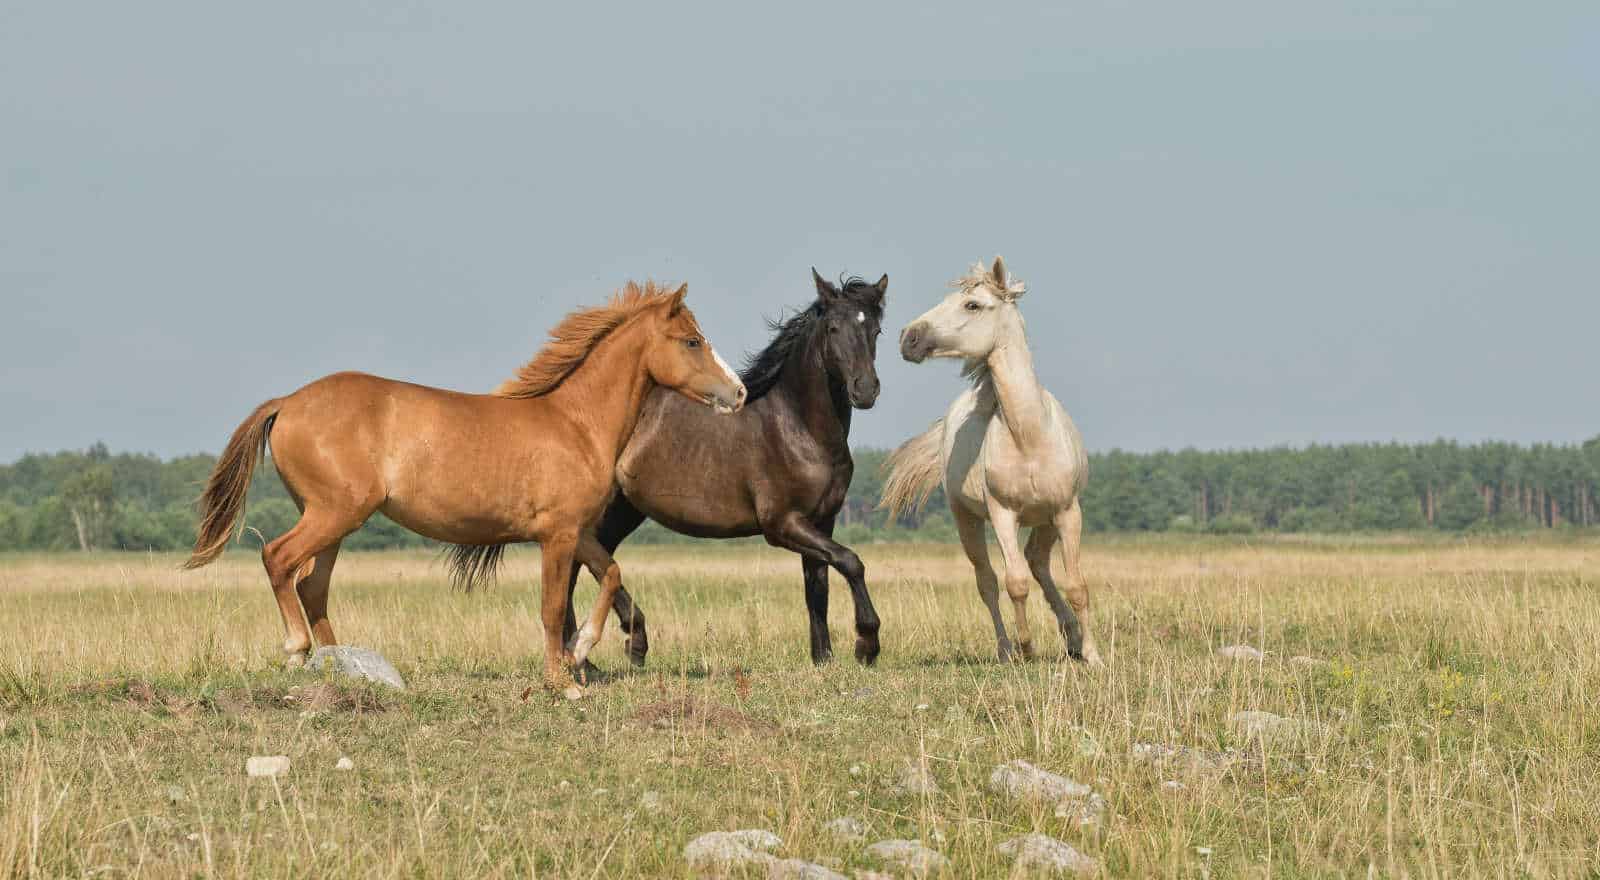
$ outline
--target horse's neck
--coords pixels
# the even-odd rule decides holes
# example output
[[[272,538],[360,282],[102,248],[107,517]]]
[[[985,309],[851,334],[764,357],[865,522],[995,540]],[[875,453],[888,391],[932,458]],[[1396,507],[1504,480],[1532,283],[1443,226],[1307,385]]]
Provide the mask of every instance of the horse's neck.
[[[1019,321],[1009,336],[993,349],[984,362],[987,377],[996,397],[999,413],[1019,448],[1024,451],[1042,447],[1047,443],[1045,398],[1034,371],[1032,359]]]
[[[850,424],[851,408],[846,389],[829,376],[823,363],[821,350],[815,335],[796,347],[784,365],[775,391],[787,400],[818,440],[843,443],[847,441]]]
[[[592,427],[591,438],[612,461],[620,456],[636,425],[646,396],[654,385],[642,363],[643,350],[651,332],[643,319],[634,319],[609,334],[592,349],[577,368],[543,399]]]

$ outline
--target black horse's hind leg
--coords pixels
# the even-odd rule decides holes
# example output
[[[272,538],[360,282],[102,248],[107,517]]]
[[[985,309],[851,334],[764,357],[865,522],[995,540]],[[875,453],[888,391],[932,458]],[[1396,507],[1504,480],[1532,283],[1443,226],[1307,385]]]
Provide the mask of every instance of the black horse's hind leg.
[[[865,586],[864,566],[855,552],[831,539],[832,523],[826,524],[826,533],[799,513],[791,512],[770,525],[764,532],[768,543],[799,553],[807,560],[831,566],[845,578],[850,587],[854,604],[857,635],[855,654],[860,664],[869,665],[874,662],[880,650],[879,637],[880,622]],[[812,602],[813,592],[811,574],[807,568],[807,595],[808,609],[814,609]],[[813,657],[815,661],[817,615],[812,610],[813,639]],[[821,623],[826,638],[825,603]],[[825,596],[826,580],[821,578],[821,591]]]
[[[646,517],[618,491],[606,509],[596,527],[596,537],[608,553],[614,554],[617,547],[642,524]],[[633,666],[642,666],[648,652],[648,640],[643,612],[636,605],[624,587],[620,587],[615,595],[613,606],[623,632],[627,634],[626,649]],[[563,643],[570,644],[578,631],[572,601],[579,569],[575,566],[569,581],[567,610],[563,630]],[[586,660],[585,666],[592,669]]]

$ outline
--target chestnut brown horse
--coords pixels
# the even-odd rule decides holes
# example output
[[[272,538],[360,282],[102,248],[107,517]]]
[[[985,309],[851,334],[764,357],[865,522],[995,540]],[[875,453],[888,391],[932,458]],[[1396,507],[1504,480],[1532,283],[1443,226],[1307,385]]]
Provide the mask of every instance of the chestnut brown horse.
[[[273,463],[302,515],[294,527],[262,548],[263,561],[288,634],[283,647],[292,663],[303,662],[313,633],[323,645],[337,642],[326,613],[330,581],[341,540],[378,511],[411,530],[443,542],[480,546],[535,541],[542,547],[542,621],[545,632],[545,683],[578,696],[562,660],[580,665],[590,645],[578,645],[576,657],[565,657],[561,637],[568,599],[567,583],[576,558],[602,583],[599,632],[610,604],[608,596],[621,586],[621,571],[591,530],[613,492],[615,464],[651,391],[660,386],[725,413],[742,408],[746,388],[710,346],[684,301],[686,286],[669,292],[652,284],[630,284],[605,306],[572,312],[551,332],[551,340],[532,361],[490,395],[470,395],[355,373],[334,374],[260,406],[235,430],[201,497],[202,523],[188,569],[206,565],[221,553],[242,516],[253,469],[270,439]]]
[[[853,409],[871,409],[881,390],[874,363],[888,280],[886,275],[874,284],[855,277],[836,285],[812,272],[817,300],[781,324],[770,344],[753,357],[741,376],[750,393],[750,404],[732,420],[713,420],[675,396],[656,392],[647,400],[638,426],[617,463],[619,489],[595,529],[603,548],[611,552],[649,517],[682,535],[717,538],[763,535],[769,543],[801,555],[813,663],[822,664],[833,656],[827,617],[830,566],[839,572],[849,586],[854,606],[857,661],[870,665],[879,653],[879,621],[866,586],[864,565],[850,548],[832,539],[834,524],[854,472],[848,439]],[[648,648],[644,617],[624,588],[613,597],[632,663],[642,664]]]

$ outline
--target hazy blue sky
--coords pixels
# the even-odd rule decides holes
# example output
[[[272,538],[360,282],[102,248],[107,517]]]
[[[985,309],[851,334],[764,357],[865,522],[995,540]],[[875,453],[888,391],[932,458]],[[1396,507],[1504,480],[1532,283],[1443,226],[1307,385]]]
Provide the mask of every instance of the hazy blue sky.
[[[892,337],[972,261],[1002,253],[1031,289],[1023,303],[1040,373],[1097,449],[1449,438],[1575,441],[1600,432],[1595,356],[1600,320],[1600,3],[1566,3],[1070,3],[1043,10],[992,3],[698,5],[319,3],[0,3],[0,458],[92,443],[165,454],[217,449],[253,405],[328,372],[351,368],[464,390],[488,390],[531,354],[560,315],[635,276],[690,282],[690,301],[717,347],[733,356],[764,342],[763,317],[810,299],[809,270],[892,276],[879,407],[856,421],[857,442],[892,445],[937,417],[960,386],[953,363],[903,364]]]

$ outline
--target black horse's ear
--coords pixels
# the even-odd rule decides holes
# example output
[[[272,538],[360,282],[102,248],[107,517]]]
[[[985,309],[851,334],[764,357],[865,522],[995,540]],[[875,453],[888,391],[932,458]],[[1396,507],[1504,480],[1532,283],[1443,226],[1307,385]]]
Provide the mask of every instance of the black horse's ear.
[[[887,274],[883,274],[880,278],[874,285],[877,291],[878,297],[881,301],[885,297],[889,280]]]
[[[812,272],[815,285],[819,296],[826,301],[831,301],[837,298],[841,295],[839,289],[830,282],[820,276],[813,266]]]

